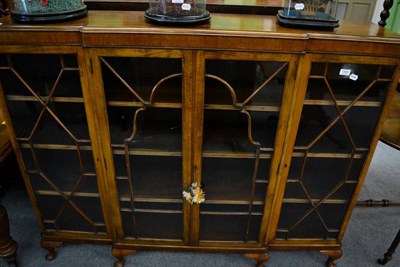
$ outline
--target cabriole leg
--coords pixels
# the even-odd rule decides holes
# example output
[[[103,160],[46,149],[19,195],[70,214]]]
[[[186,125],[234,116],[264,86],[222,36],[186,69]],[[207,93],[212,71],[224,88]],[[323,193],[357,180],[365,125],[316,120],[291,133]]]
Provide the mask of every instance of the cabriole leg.
[[[267,253],[247,253],[249,254],[245,254],[245,255],[247,258],[255,260],[257,263],[256,267],[264,267],[264,263],[269,259],[269,254]]]
[[[322,254],[328,256],[328,261],[327,259],[326,266],[329,267],[336,267],[336,263],[335,265],[334,261],[342,257],[342,250],[340,249],[338,250],[324,250],[320,251]]]
[[[55,259],[57,255],[55,248],[60,246],[64,243],[61,242],[45,241],[42,240],[41,242],[41,246],[42,248],[47,250],[48,252],[45,257],[45,258],[47,261],[51,261]]]
[[[116,262],[114,263],[114,267],[123,267],[125,262],[125,256],[133,254],[137,251],[136,250],[130,249],[120,249],[113,247],[112,250],[112,255],[117,258]]]

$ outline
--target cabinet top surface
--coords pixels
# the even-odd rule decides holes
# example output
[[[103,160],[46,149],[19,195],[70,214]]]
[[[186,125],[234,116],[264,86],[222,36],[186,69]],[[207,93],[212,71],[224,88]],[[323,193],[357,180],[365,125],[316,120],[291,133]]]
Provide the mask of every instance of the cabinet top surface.
[[[21,24],[14,22],[8,17],[4,17],[0,19],[0,31],[16,30],[39,31],[50,31],[54,30],[65,31],[85,31],[114,32],[118,31],[131,32],[148,32],[186,34],[194,34],[198,33],[202,34],[225,33],[253,35],[254,34],[261,35],[272,34],[287,35],[293,37],[319,36],[317,35],[330,36],[350,35],[349,36],[392,38],[400,39],[400,35],[385,29],[375,24],[369,23],[353,23],[349,21],[340,21],[340,26],[332,31],[327,31],[308,29],[298,29],[283,27],[277,24],[277,19],[273,16],[238,14],[213,14],[209,23],[197,25],[183,26],[166,26],[156,25],[147,21],[144,17],[144,12],[138,11],[89,11],[89,15],[84,18],[72,21],[44,24]]]
[[[213,13],[210,22],[201,25],[181,26],[165,26],[152,24],[144,19],[144,12],[138,11],[89,11],[88,16],[77,20],[47,24],[19,24],[14,22],[8,17],[0,19],[0,43],[5,44],[31,42],[27,40],[34,34],[52,32],[75,34],[74,42],[66,38],[66,43],[85,43],[85,36],[95,35],[99,36],[103,35],[102,39],[109,38],[112,33],[118,39],[115,34],[121,34],[121,38],[127,34],[157,35],[164,36],[184,36],[228,37],[272,39],[310,40],[335,40],[369,42],[391,44],[397,47],[400,43],[400,35],[385,29],[375,24],[369,23],[355,23],[348,21],[340,21],[340,26],[332,31],[327,31],[308,29],[296,29],[283,27],[278,24],[275,16],[232,14],[223,14]],[[99,43],[99,45],[115,45],[110,41],[106,44]],[[15,42],[13,35],[21,34]],[[40,42],[41,38],[36,40]]]

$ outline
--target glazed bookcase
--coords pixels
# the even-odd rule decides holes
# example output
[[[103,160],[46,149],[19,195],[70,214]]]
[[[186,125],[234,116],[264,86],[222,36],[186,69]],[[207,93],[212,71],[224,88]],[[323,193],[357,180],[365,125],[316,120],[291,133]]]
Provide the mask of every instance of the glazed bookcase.
[[[118,266],[123,265],[125,256],[142,249],[242,253],[262,266],[268,259],[268,250],[315,249],[328,256],[327,266],[334,266],[334,261],[342,255],[341,242],[370,163],[390,100],[399,79],[400,36],[374,25],[356,25],[344,22],[333,33],[281,28],[271,16],[215,14],[209,24],[185,28],[157,27],[144,21],[141,12],[90,11],[88,18],[60,24],[25,26],[4,19],[0,34],[0,65],[1,103],[30,198],[40,226],[42,237],[41,246],[49,251],[46,257],[49,261],[56,256],[55,248],[64,243],[83,242],[110,244]],[[206,193],[204,202],[192,204],[183,198],[182,192],[195,183]]]

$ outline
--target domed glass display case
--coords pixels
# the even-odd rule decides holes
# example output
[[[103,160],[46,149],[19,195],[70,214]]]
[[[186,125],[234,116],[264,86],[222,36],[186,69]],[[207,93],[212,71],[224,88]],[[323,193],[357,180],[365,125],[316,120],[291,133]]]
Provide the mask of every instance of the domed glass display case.
[[[312,27],[319,28],[332,29],[339,26],[337,18],[335,18],[338,4],[337,5],[338,0],[284,0],[284,8],[278,11],[277,17],[280,24],[284,26],[301,27]]]
[[[48,22],[55,21],[68,20],[83,17],[87,15],[87,9],[82,0],[10,0],[10,8],[11,18],[19,22]]]
[[[210,13],[206,9],[206,0],[149,0],[149,7],[145,13],[145,17],[151,21],[163,24],[182,24],[199,23],[208,21],[211,17]]]

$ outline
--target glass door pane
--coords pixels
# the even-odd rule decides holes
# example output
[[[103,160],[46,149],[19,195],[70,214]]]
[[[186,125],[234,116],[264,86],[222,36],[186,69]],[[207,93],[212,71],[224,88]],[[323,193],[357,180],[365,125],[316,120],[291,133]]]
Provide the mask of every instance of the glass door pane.
[[[274,150],[275,136],[277,130],[284,85],[289,63],[270,60],[239,60],[232,58],[216,59],[206,59],[203,139],[201,183],[206,194],[206,201],[200,205],[200,241],[235,241],[255,243],[259,241],[260,228],[262,221],[266,194],[269,178],[269,171]]]
[[[182,181],[182,58],[143,57],[137,52],[135,56],[117,57],[101,55],[100,59],[107,104],[107,110],[110,128],[111,141],[120,200],[121,214],[126,238],[137,239],[144,239],[183,240]]]
[[[82,231],[96,233],[106,232],[102,211],[87,124],[77,59],[76,54],[0,54],[0,80],[11,119],[16,138],[29,178],[28,190],[33,190],[41,216],[41,223],[46,231]]]
[[[281,240],[312,238],[323,240],[336,240],[339,235],[349,204],[355,190],[359,183],[359,176],[369,153],[372,139],[375,133],[377,123],[396,67],[392,65],[341,63],[313,62],[310,75],[291,163],[277,232],[276,239]]]

